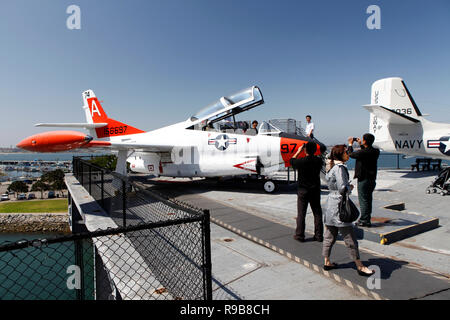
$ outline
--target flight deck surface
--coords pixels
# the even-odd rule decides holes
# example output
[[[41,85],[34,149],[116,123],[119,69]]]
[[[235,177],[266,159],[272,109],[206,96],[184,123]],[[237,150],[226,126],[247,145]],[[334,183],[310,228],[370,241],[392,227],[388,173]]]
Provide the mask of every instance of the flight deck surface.
[[[319,275],[323,278],[350,288],[356,293],[374,299],[450,299],[450,293],[450,240],[449,224],[450,214],[447,209],[450,202],[450,196],[444,197],[437,194],[425,195],[425,189],[434,178],[432,172],[413,172],[398,170],[380,170],[377,182],[377,187],[374,196],[374,212],[382,212],[385,220],[379,220],[378,225],[393,220],[387,213],[404,216],[404,221],[409,221],[413,217],[418,217],[424,221],[439,221],[437,228],[425,230],[418,234],[383,245],[371,239],[364,239],[359,241],[362,259],[365,264],[378,266],[381,271],[381,289],[368,289],[366,279],[357,275],[354,263],[350,261],[345,246],[339,240],[333,251],[332,257],[340,266],[336,271],[324,272],[322,268],[321,243],[310,241],[299,243],[292,238],[295,226],[296,208],[296,187],[286,187],[275,194],[266,194],[258,189],[212,186],[181,179],[175,179],[168,183],[161,182],[162,178],[150,180],[143,177],[136,177],[145,185],[182,200],[211,211],[211,222],[232,232],[240,239],[248,239],[281,255]],[[307,214],[307,232],[311,233],[313,227],[312,214]],[[390,205],[404,203],[404,210],[399,211],[385,208]],[[324,209],[327,190],[323,189],[322,204]],[[248,282],[247,287],[257,285],[258,281],[255,277],[253,284]],[[299,288],[306,279],[298,279]],[[257,298],[271,299],[269,292],[266,296]],[[378,227],[385,230],[390,227],[386,225]],[[321,297],[316,291],[314,298]],[[251,295],[243,297],[250,299],[255,296]],[[221,265],[222,272],[226,272],[225,267]],[[401,204],[393,209],[402,209]],[[281,298],[279,294],[272,298]],[[308,299],[307,295],[300,298]],[[398,220],[397,225],[403,225]],[[155,184],[155,180],[161,180]]]

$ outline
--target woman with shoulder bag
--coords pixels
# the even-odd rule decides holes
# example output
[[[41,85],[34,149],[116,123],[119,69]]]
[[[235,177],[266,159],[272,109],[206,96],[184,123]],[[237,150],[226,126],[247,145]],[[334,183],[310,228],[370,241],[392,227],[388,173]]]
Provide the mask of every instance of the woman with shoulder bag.
[[[358,246],[352,222],[343,222],[340,218],[340,208],[344,197],[344,201],[353,188],[349,181],[349,175],[345,163],[350,159],[346,152],[348,148],[344,145],[337,145],[332,148],[330,158],[327,162],[327,171],[326,178],[329,188],[329,192],[327,202],[327,207],[325,211],[323,221],[325,226],[324,243],[323,241],[324,270],[329,270],[337,268],[337,264],[330,262],[330,256],[331,250],[337,237],[339,231],[343,237],[345,244],[349,250],[350,257],[354,260],[357,267],[358,274],[362,276],[370,276],[375,272],[364,266],[360,259]]]

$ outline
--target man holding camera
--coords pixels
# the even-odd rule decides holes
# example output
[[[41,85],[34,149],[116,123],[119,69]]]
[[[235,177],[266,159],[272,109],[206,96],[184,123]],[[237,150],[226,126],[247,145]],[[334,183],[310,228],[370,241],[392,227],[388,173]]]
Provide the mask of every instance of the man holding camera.
[[[376,185],[377,167],[377,162],[379,157],[380,151],[372,146],[375,138],[371,133],[364,134],[362,139],[351,137],[347,140],[349,145],[348,150],[349,157],[356,160],[354,178],[358,178],[358,196],[361,212],[361,216],[358,223],[358,226],[371,227],[371,223],[372,203],[373,197],[372,195]],[[362,149],[353,152],[353,143],[357,141],[361,148]]]

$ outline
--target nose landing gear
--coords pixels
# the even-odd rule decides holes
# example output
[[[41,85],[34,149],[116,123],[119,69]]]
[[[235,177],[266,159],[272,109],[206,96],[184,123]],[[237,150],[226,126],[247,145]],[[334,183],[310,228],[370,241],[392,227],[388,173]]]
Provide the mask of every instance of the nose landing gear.
[[[264,191],[268,193],[273,193],[276,189],[276,185],[274,181],[272,180],[268,180],[265,182],[264,183],[263,188],[264,186]]]

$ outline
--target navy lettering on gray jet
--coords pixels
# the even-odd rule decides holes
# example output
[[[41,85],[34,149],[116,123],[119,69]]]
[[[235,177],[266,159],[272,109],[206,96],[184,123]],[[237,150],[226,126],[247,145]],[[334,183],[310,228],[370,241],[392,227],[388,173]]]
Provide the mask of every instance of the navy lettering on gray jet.
[[[423,140],[395,140],[395,147],[397,150],[402,149],[421,149],[423,144]]]

